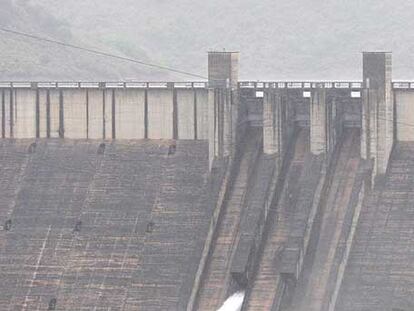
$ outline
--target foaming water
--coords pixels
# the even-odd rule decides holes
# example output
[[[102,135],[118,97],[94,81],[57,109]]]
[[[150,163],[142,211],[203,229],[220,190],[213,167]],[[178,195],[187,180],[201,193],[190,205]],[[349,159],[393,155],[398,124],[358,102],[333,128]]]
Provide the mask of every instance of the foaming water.
[[[245,295],[245,292],[243,291],[239,291],[241,292],[237,292],[228,298],[223,304],[220,309],[216,310],[219,311],[241,311]]]

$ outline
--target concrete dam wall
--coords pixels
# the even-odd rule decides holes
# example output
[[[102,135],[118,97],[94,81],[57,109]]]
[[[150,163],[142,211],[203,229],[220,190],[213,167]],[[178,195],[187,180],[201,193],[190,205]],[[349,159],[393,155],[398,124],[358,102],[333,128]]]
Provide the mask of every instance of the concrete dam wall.
[[[236,297],[238,310],[262,311],[414,310],[414,294],[412,226],[414,222],[411,207],[414,190],[414,82],[392,82],[391,54],[386,52],[363,53],[363,76],[361,81],[267,82],[238,81],[238,52],[210,52],[208,83],[119,82],[114,83],[0,82],[0,226],[0,310],[72,310],[215,311]]]
[[[1,132],[3,138],[52,138],[56,137],[76,139],[207,139],[208,135],[208,104],[208,93],[204,83],[175,84],[169,83],[120,84],[115,86],[109,83],[99,84],[73,83],[14,83],[10,83],[10,88],[1,88]]]
[[[175,154],[169,154],[169,143],[144,142],[107,144],[103,150],[101,144],[82,141],[56,140],[38,141],[35,146],[31,142],[23,141],[14,142],[6,140],[0,143],[0,214],[4,224],[10,219],[8,230],[0,230],[0,310],[6,310],[11,307],[16,310],[47,310],[50,300],[57,297],[59,310],[90,310],[97,309],[128,310],[183,310],[188,300],[212,211],[214,195],[209,185],[207,142],[178,142]]]

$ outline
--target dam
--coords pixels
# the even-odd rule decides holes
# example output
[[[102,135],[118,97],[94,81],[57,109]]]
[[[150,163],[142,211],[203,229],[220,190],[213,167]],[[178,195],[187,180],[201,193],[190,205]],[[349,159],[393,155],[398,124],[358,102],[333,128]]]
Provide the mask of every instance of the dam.
[[[414,198],[414,82],[392,80],[392,52],[366,52],[362,54],[363,76],[357,81],[282,81],[238,81],[240,54],[236,52],[208,52],[208,80],[180,82],[0,81],[0,310],[217,311],[230,296],[243,294],[242,311],[327,311],[414,310],[414,210],[411,203]]]

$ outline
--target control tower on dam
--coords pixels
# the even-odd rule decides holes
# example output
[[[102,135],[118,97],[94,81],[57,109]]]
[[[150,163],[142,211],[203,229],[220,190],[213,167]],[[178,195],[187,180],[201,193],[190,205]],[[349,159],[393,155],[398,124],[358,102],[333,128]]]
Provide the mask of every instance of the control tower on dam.
[[[414,310],[414,211],[411,205],[414,195],[414,81],[392,81],[392,54],[388,52],[363,52],[363,77],[358,81],[304,81],[238,81],[240,57],[239,52],[208,52],[208,80],[186,82],[24,82],[2,81],[0,87],[0,310],[68,310],[216,311],[231,297],[242,311],[333,311]]]

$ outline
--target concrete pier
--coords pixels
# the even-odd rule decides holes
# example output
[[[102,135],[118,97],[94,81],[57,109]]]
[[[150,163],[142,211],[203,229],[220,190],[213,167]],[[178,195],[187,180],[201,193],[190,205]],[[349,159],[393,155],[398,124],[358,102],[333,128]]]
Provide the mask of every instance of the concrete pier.
[[[269,90],[264,93],[263,108],[263,150],[265,154],[278,154],[282,151],[281,140],[281,113],[282,97],[281,93],[274,90]]]
[[[374,175],[378,174],[381,175],[385,174],[394,141],[394,100],[392,88],[392,55],[388,52],[367,52],[363,54],[363,78],[364,88],[368,90],[364,93],[363,116],[363,126],[362,137],[364,135],[361,156],[364,158],[372,158],[375,160]]]
[[[311,97],[310,122],[310,148],[312,153],[316,155],[322,154],[327,152],[327,114],[326,91],[324,88],[319,87],[312,90]]]
[[[237,94],[238,82],[238,74],[239,52],[208,52],[208,76],[209,80],[208,84],[209,90],[208,104],[209,114],[208,125],[209,129],[210,165],[215,158],[226,158],[232,156],[234,151],[236,140],[236,131],[238,127],[239,117],[238,113],[239,107],[239,103]]]

